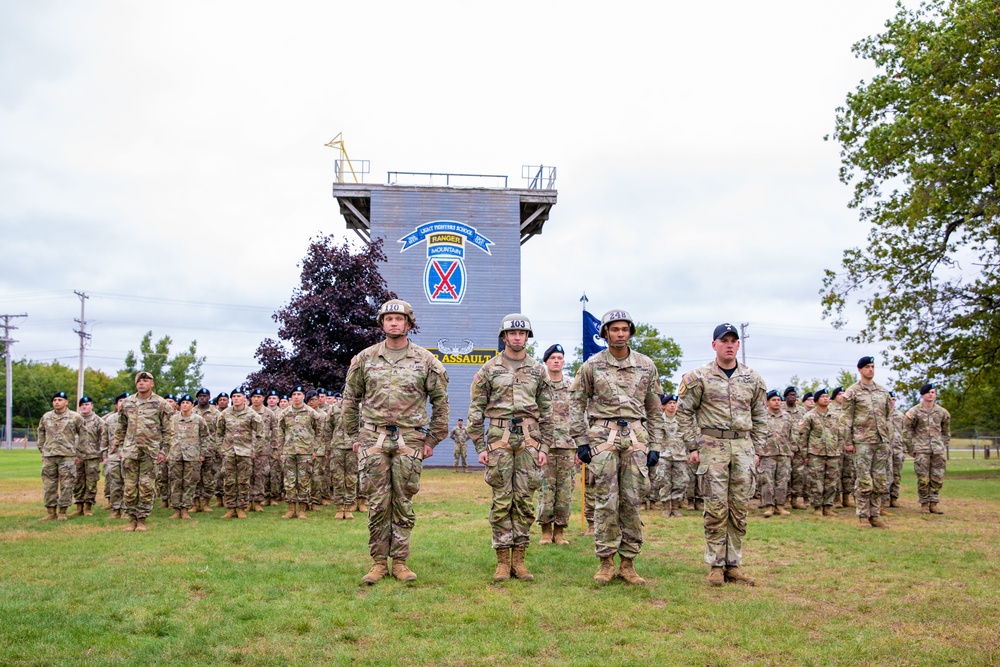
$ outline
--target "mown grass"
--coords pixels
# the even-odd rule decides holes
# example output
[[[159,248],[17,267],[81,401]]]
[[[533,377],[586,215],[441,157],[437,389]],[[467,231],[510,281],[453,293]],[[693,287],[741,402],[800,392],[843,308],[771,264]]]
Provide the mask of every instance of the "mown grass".
[[[165,519],[170,510],[155,509],[148,534],[127,534],[104,514],[57,524],[36,522],[42,511],[38,454],[0,451],[0,665],[306,665],[329,664],[392,665],[989,665],[1000,660],[996,567],[1000,559],[1000,462],[952,462],[944,488],[944,517],[918,514],[910,461],[905,467],[903,508],[893,517],[891,531],[860,530],[851,516],[820,520],[804,512],[765,520],[754,512],[745,549],[745,566],[758,580],[757,588],[706,586],[701,521],[695,514],[669,521],[647,513],[647,542],[637,567],[651,585],[632,589],[617,583],[601,589],[590,582],[597,563],[591,542],[579,536],[575,513],[570,547],[532,547],[528,561],[537,581],[492,584],[493,554],[489,547],[488,490],[479,475],[428,469],[416,501],[418,517],[410,565],[421,578],[408,586],[390,579],[370,588],[358,584],[369,565],[365,521],[336,521],[328,508],[304,521],[280,521],[277,507],[243,521],[220,521],[218,511],[183,524]]]

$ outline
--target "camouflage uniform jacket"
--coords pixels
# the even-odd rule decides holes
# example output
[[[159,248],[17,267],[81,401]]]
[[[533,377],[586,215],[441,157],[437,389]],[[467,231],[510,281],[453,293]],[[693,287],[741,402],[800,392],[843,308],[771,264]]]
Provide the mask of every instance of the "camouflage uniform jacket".
[[[547,379],[552,395],[552,441],[549,446],[550,449],[575,449],[576,446],[570,434],[571,381],[564,376],[562,380],[557,382]]]
[[[894,410],[892,415],[893,425],[893,436],[891,448],[894,453],[902,453],[906,451],[906,446],[904,442],[904,437],[906,432],[905,425],[905,414],[898,410]]]
[[[120,448],[122,460],[137,459],[141,450],[152,456],[165,454],[173,440],[172,419],[175,412],[165,399],[153,392],[144,400],[136,394],[123,400],[119,409],[119,417],[114,436],[115,442]]]
[[[730,379],[714,360],[684,375],[678,392],[679,400],[677,415],[681,431],[681,436],[689,452],[698,449],[700,429],[711,429],[749,432],[755,449],[764,447],[767,430],[766,386],[760,375],[749,367],[739,364]]]
[[[755,446],[755,453],[759,456],[792,456],[792,442],[798,439],[796,426],[798,422],[793,421],[793,411],[780,410],[775,413],[768,410],[767,419],[767,433],[764,445],[759,447]]]
[[[570,433],[577,446],[602,444],[589,442],[588,433],[592,420],[645,420],[645,428],[649,434],[648,449],[659,452],[665,443],[664,416],[659,399],[662,389],[655,363],[649,357],[631,349],[626,359],[618,360],[606,349],[595,354],[582,364],[571,386],[571,410]]]
[[[179,413],[174,416],[174,438],[166,458],[171,461],[198,461],[203,455],[204,444],[210,439],[209,430],[207,424],[203,418],[192,411],[190,415],[186,417]]]
[[[394,363],[386,353],[385,341],[367,348],[353,357],[347,374],[343,396],[343,432],[348,442],[354,443],[364,422],[379,426],[394,425],[400,427],[426,430],[424,445],[433,447],[448,436],[449,408],[447,387],[449,379],[443,364],[430,352],[410,341],[403,358]],[[426,407],[429,398],[431,405],[431,414],[428,419]]]
[[[216,456],[218,452],[217,423],[221,413],[214,405],[210,404],[204,409],[197,405],[193,408],[193,412],[204,419],[209,429],[209,440],[203,448],[203,455],[207,456]]]
[[[315,453],[316,439],[321,436],[323,427],[321,415],[304,403],[299,409],[290,404],[279,413],[278,424],[283,456],[300,455],[311,455]]]
[[[876,383],[864,384],[859,382],[852,385],[845,391],[842,424],[849,443],[890,444],[892,439],[892,413],[891,398],[887,389]]]
[[[315,440],[314,453],[318,456],[326,456],[332,439],[332,429],[330,421],[330,414],[318,408],[313,408],[317,414],[320,424]]]
[[[343,403],[339,404],[334,404],[330,412],[330,420],[329,424],[331,439],[330,437],[331,448],[336,449],[352,449],[353,443],[348,443],[344,436],[343,421]]]
[[[273,448],[276,435],[276,418],[272,410],[262,405],[259,411],[251,405],[250,407],[261,417],[262,425],[261,436],[258,441],[258,446],[255,452],[256,456],[263,456],[270,457]]]
[[[539,440],[538,450],[548,453],[552,440],[552,391],[547,379],[545,365],[530,356],[526,356],[521,365],[515,369],[502,352],[486,362],[474,376],[471,386],[471,398],[466,429],[478,454],[486,449],[487,444],[484,432],[485,418],[507,420],[514,418],[532,419],[538,424],[536,432],[528,423],[521,425],[533,438]]]
[[[687,458],[687,451],[680,436],[680,427],[676,417],[669,417],[664,414],[665,430],[665,440],[663,449],[661,451],[661,459],[673,461],[685,461]]]
[[[906,412],[905,428],[908,435],[910,454],[944,453],[950,442],[950,412],[935,403],[929,410],[918,404]]]
[[[224,455],[233,455],[245,457],[256,455],[260,447],[259,441],[262,437],[263,426],[261,417],[250,406],[245,406],[243,410],[237,411],[230,405],[222,413],[217,424],[217,433],[220,453]]]
[[[817,407],[809,411],[799,424],[797,429],[800,434],[800,438],[810,455],[836,457],[842,456],[843,450],[842,446],[844,435],[839,415],[831,407],[825,413],[821,413]]]
[[[94,459],[101,458],[108,445],[108,433],[107,426],[103,420],[92,412],[89,416],[81,416],[85,425],[85,433],[76,439],[76,456],[81,459]]]
[[[792,431],[791,451],[793,454],[799,451],[803,446],[799,439],[799,434],[797,426],[801,421],[809,410],[801,403],[797,403],[794,408],[788,408],[787,404],[783,403],[783,411],[789,415],[789,419]]]
[[[121,456],[119,448],[114,442],[114,434],[116,430],[119,419],[119,415],[117,411],[113,411],[103,418],[105,423],[107,436],[106,441],[106,446],[102,456],[110,461],[121,461]]]
[[[466,443],[469,439],[468,433],[466,432],[464,427],[460,428],[456,426],[449,434],[449,437],[457,444],[461,445]]]
[[[86,431],[86,426],[82,417],[77,412],[67,409],[58,414],[55,410],[48,411],[42,416],[37,429],[38,449],[43,457],[67,457],[76,455],[76,443],[78,438],[85,437]]]

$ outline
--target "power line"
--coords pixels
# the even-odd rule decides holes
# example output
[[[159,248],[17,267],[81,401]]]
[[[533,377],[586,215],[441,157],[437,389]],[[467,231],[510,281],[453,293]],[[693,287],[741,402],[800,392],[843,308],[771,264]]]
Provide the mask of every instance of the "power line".
[[[80,336],[79,359],[76,399],[78,403],[83,394],[84,386],[84,352],[87,341],[91,338],[90,334],[86,333],[85,302],[89,297],[85,292],[73,291],[80,298],[81,306],[81,314],[80,319],[73,320],[80,324],[80,329],[73,331]]]

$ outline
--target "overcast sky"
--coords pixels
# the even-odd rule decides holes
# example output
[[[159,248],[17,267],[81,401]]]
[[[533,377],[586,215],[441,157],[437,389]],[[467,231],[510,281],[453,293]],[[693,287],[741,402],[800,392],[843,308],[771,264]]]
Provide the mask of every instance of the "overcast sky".
[[[257,368],[252,354],[262,339],[277,333],[270,315],[290,298],[309,237],[319,233],[349,234],[330,191],[336,152],[322,145],[342,131],[352,159],[371,161],[368,182],[385,183],[387,170],[507,174],[521,188],[521,165],[555,165],[559,200],[543,233],[522,247],[522,303],[543,349],[555,341],[573,348],[580,340],[580,295],[586,290],[593,313],[623,307],[677,341],[684,351],[682,370],[711,359],[710,332],[718,322],[749,322],[748,361],[775,388],[793,377],[830,378],[881,346],[857,347],[822,319],[818,293],[824,269],[837,267],[844,248],[864,243],[867,229],[847,207],[850,191],[838,181],[839,146],[822,138],[834,128],[835,109],[872,69],[849,50],[855,41],[880,31],[894,11],[894,0],[796,1],[603,4],[590,3],[62,2],[0,0],[0,314],[28,312],[15,333],[14,357],[77,364],[79,304],[73,290],[87,291],[88,365],[114,373],[147,330],[174,338],[176,351],[196,338],[209,388],[227,391]],[[896,377],[890,369],[879,369],[879,381]],[[857,313],[847,326],[861,328]]]

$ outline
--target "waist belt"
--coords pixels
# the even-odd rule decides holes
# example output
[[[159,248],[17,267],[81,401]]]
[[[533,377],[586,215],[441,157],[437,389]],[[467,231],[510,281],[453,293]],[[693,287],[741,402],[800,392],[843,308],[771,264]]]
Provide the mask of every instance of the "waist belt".
[[[751,435],[749,431],[741,431],[723,430],[702,428],[700,431],[702,435],[706,435],[717,438],[724,439],[736,439],[747,438]]]
[[[532,438],[529,431],[523,427],[537,423],[533,418],[527,417],[522,418],[505,419],[489,418],[490,427],[504,428],[502,439],[493,443],[488,443],[486,447],[486,452],[492,452],[498,449],[505,449],[515,453],[526,447],[538,450],[538,442]],[[511,435],[519,435],[523,436],[523,444],[519,447],[515,447],[509,443],[509,439]]]
[[[374,445],[358,450],[359,460],[363,460],[377,453],[381,452],[382,445],[387,437],[392,441],[397,443],[397,453],[418,458],[422,458],[422,451],[413,448],[406,445],[403,435],[417,430],[412,428],[392,426],[376,425],[372,423],[364,423],[362,428],[378,433],[378,438]]]
[[[599,419],[590,424],[605,427],[611,429],[605,442],[590,451],[592,456],[608,451],[617,450],[615,443],[619,436],[623,438],[629,437],[632,445],[622,453],[629,454],[639,451],[645,454],[649,451],[646,446],[639,442],[631,425],[641,420],[624,420]]]

